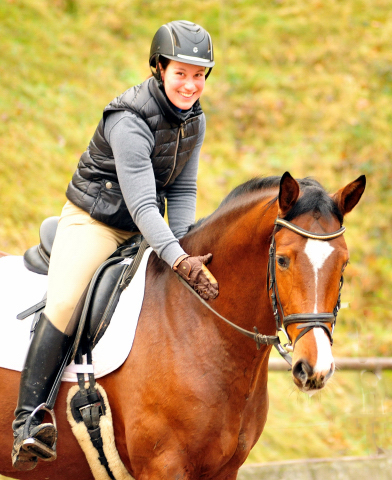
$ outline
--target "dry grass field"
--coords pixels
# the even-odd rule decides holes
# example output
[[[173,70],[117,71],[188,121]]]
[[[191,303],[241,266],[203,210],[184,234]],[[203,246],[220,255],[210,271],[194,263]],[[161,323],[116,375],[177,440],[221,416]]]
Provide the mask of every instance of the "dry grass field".
[[[148,55],[151,38],[160,25],[178,16],[200,23],[210,31],[215,43],[216,66],[208,80],[202,104],[207,116],[207,134],[201,157],[197,213],[199,218],[213,211],[233,187],[255,176],[282,175],[287,169],[295,177],[313,176],[332,192],[364,173],[369,182],[362,202],[346,221],[346,238],[351,254],[342,300],[350,307],[341,311],[335,332],[335,356],[391,356],[392,349],[391,306],[392,269],[391,214],[392,193],[391,142],[392,118],[392,8],[389,0],[310,0],[302,3],[297,0],[206,0],[198,3],[188,0],[83,0],[0,0],[0,35],[2,46],[0,62],[0,249],[18,255],[37,242],[39,225],[46,216],[58,215],[65,200],[65,188],[101,116],[102,109],[115,96],[148,76]],[[265,432],[248,459],[253,462],[314,457],[370,454],[391,450],[392,378],[387,371],[379,377],[369,372],[337,372],[325,392],[308,399],[294,390],[289,373],[270,373],[270,411]]]

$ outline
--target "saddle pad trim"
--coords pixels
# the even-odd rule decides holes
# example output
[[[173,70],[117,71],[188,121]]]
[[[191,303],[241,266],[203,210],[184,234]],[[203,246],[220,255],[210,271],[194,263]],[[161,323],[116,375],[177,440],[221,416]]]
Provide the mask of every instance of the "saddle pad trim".
[[[118,453],[115,443],[112,415],[107,395],[105,391],[101,385],[96,382],[95,387],[104,399],[106,410],[105,414],[100,417],[100,426],[103,443],[103,450],[108,461],[109,467],[116,480],[134,480],[125,467]],[[73,433],[85,455],[95,480],[111,480],[105,468],[100,462],[98,458],[98,453],[92,444],[87,428],[83,422],[77,423],[72,414],[71,407],[71,401],[73,397],[79,390],[79,386],[75,385],[69,389],[67,397],[67,418]],[[87,382],[86,389],[89,385]]]
[[[34,321],[33,317],[21,321],[16,319],[17,314],[31,306],[44,296],[47,289],[47,276],[35,274],[24,267],[22,256],[8,256],[0,259],[0,269],[2,274],[0,284],[2,295],[2,313],[0,317],[0,367],[11,370],[21,372],[24,366],[24,361],[30,344],[31,330]],[[97,379],[109,374],[121,366],[128,356],[131,350],[139,317],[143,302],[146,278],[146,266],[153,249],[149,248],[144,255],[141,264],[130,285],[123,291],[109,326],[106,332],[93,351],[93,358],[94,374]],[[68,364],[61,381],[77,383],[77,375],[67,370],[72,367]]]

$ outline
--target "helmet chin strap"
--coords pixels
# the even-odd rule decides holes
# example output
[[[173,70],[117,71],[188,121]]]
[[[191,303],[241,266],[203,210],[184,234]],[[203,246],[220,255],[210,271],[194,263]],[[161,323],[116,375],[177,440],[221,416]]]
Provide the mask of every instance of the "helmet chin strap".
[[[150,69],[153,76],[158,82],[159,86],[162,86],[163,84],[161,73],[159,65],[159,54],[156,54],[155,57],[155,69],[150,63]]]
[[[211,72],[213,67],[205,67],[208,69],[205,75],[205,79],[206,81]]]

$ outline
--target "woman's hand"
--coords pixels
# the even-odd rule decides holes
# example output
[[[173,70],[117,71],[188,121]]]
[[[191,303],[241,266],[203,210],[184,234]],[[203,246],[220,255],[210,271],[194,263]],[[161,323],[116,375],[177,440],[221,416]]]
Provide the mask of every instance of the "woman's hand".
[[[189,284],[203,299],[207,300],[210,298],[215,298],[218,294],[218,283],[214,277],[205,265],[209,263],[212,258],[212,254],[208,253],[207,255],[193,257],[186,255],[179,257],[173,266],[173,270],[186,280]]]

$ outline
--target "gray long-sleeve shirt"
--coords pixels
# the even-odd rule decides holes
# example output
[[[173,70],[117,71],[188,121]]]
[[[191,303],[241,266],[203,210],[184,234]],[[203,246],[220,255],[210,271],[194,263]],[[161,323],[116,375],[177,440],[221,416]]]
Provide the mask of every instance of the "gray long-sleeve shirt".
[[[196,184],[200,150],[205,136],[205,118],[203,114],[200,129],[199,139],[188,162],[167,192],[167,203],[169,227],[160,214],[156,202],[156,193],[155,178],[150,157],[154,146],[154,137],[147,125],[144,121],[129,111],[118,111],[110,113],[106,120],[104,132],[105,138],[111,146],[115,160],[118,179],[125,202],[134,221],[149,244],[160,257],[172,266],[178,257],[185,253],[178,241],[187,231],[189,227],[195,220],[196,198],[197,189]]]

